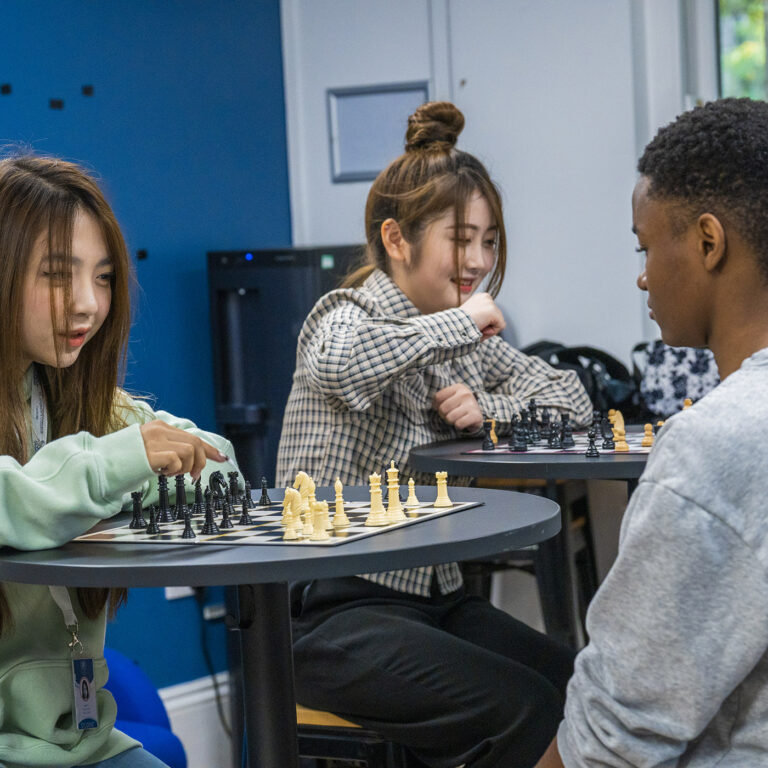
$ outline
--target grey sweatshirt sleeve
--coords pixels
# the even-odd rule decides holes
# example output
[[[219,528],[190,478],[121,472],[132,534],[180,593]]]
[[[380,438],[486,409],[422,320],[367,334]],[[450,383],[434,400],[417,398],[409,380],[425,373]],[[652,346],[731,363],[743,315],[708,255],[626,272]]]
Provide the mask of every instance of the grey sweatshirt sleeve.
[[[625,519],[619,558],[589,608],[587,623],[590,642],[577,658],[575,673],[568,687],[565,717],[558,734],[558,747],[566,768],[614,768],[674,766],[691,741],[696,739],[718,711],[738,713],[738,695],[728,698],[768,648],[768,580],[764,562],[722,515],[713,513],[663,484],[642,481],[633,497]]]

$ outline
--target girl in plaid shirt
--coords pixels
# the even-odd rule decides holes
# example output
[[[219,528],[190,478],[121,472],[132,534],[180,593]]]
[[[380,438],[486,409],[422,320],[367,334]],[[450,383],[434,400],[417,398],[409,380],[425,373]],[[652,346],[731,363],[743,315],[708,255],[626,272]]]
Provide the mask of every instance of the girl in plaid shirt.
[[[308,316],[299,336],[293,387],[287,405],[278,457],[277,482],[290,484],[299,469],[310,473],[318,484],[364,484],[394,458],[404,475],[431,482],[407,467],[408,450],[414,445],[480,431],[484,413],[496,415],[499,434],[509,433],[512,419],[533,396],[542,406],[569,414],[577,424],[591,419],[591,404],[575,373],[559,371],[508,346],[499,335],[505,321],[493,298],[502,283],[505,265],[505,237],[499,193],[479,160],[454,147],[465,120],[454,105],[439,101],[421,106],[409,120],[405,153],[380,174],[372,186],[366,206],[367,264],[347,279],[344,287],[321,298]],[[294,625],[297,698],[306,705],[336,712],[409,747],[422,763],[436,768],[532,766],[545,749],[561,716],[565,686],[572,670],[572,653],[476,596],[466,596],[458,566],[453,563],[302,584]]]

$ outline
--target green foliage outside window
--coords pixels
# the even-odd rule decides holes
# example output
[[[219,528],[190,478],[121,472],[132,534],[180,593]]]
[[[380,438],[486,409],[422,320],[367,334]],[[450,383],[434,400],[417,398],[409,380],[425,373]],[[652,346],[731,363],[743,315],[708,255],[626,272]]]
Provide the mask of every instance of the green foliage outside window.
[[[768,9],[768,0],[719,0],[720,63],[721,75],[721,95],[762,99],[766,99],[766,27],[765,20]]]

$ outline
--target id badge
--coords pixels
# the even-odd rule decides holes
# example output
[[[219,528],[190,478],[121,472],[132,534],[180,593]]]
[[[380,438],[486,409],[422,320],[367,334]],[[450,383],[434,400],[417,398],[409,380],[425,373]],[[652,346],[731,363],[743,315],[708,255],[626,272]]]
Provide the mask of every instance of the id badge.
[[[98,712],[96,692],[94,681],[94,672],[93,659],[87,658],[77,658],[72,660],[73,679],[75,703],[75,711],[77,726],[79,730],[98,728]]]

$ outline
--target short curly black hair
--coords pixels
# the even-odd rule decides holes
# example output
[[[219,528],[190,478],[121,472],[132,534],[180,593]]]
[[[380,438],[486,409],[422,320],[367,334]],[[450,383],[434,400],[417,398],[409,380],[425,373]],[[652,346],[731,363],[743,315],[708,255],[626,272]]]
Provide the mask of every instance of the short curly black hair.
[[[708,211],[735,228],[753,249],[763,274],[768,281],[768,103],[744,98],[727,98],[708,103],[684,113],[673,122],[662,128],[648,145],[638,163],[638,171],[650,180],[647,195],[677,204],[686,229],[691,218]]]

